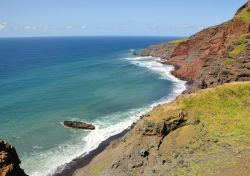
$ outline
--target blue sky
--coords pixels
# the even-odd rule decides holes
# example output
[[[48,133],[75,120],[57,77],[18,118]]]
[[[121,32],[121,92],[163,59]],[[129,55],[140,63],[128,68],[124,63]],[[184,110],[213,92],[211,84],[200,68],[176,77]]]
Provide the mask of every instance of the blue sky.
[[[104,35],[121,35],[166,36],[188,36],[208,26],[215,25],[228,20],[232,18],[238,8],[246,2],[247,0],[159,0],[0,0],[0,37],[31,36],[81,36]]]

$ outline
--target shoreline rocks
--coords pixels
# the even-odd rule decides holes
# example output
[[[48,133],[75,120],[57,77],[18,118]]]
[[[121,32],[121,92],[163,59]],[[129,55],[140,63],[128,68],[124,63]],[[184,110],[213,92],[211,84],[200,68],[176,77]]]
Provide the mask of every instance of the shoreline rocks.
[[[21,162],[14,147],[4,141],[0,139],[0,176],[27,176],[24,171],[25,170],[21,169],[19,165],[21,164]]]
[[[95,129],[95,126],[94,125],[83,122],[77,121],[73,121],[65,120],[63,124],[64,124],[64,126],[77,129],[95,130],[93,129]]]

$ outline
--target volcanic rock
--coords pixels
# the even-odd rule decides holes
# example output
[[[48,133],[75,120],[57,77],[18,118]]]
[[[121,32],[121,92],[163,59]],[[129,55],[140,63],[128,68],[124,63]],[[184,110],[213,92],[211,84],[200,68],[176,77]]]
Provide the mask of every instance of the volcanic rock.
[[[0,176],[27,176],[24,171],[24,170],[19,167],[21,166],[19,166],[21,162],[14,147],[4,141],[0,139]]]
[[[64,125],[68,127],[80,129],[94,130],[95,128],[95,126],[94,125],[83,122],[77,121],[70,121],[66,120],[65,122],[64,120]]]

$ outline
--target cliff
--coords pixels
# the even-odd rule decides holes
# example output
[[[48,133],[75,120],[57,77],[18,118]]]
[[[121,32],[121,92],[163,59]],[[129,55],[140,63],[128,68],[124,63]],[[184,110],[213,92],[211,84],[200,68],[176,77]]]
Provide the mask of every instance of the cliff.
[[[19,166],[21,162],[14,147],[10,145],[2,140],[0,140],[0,176],[26,176],[26,175],[23,170]]]
[[[143,51],[140,55],[145,56],[151,56],[160,57],[168,64],[174,65],[176,69],[172,73],[178,77],[189,81],[192,85],[190,91],[193,92],[198,89],[202,88],[213,87],[225,83],[235,81],[250,81],[250,32],[250,3],[248,2],[239,9],[232,20],[229,21],[222,24],[205,29],[198,33],[188,38],[158,45],[151,46]]]
[[[87,165],[75,171],[74,176],[138,176],[195,175],[215,176],[220,175],[250,175],[250,120],[249,116],[250,112],[250,5],[249,1],[239,9],[232,20],[219,25],[208,28],[188,38],[158,45],[151,46],[142,52],[141,56],[150,56],[161,57],[166,64],[170,64],[176,66],[173,74],[180,78],[188,80],[191,85],[187,94],[181,95],[173,102],[156,107],[150,112],[142,117],[137,123],[132,126],[130,131],[122,138],[114,141],[102,152],[89,161]],[[19,166],[20,162],[14,148],[0,140],[0,175],[21,176],[25,174]]]
[[[166,64],[170,64],[175,66],[175,70],[173,74],[178,77],[189,81],[190,86],[186,93],[180,96],[174,101],[168,104],[157,106],[150,112],[142,117],[123,138],[115,141],[106,149],[91,160],[88,165],[75,171],[74,176],[81,176],[85,175],[94,176],[148,176],[203,175],[210,176],[225,175],[229,176],[240,175],[249,175],[250,171],[249,164],[250,166],[250,117],[249,119],[250,110],[250,3],[248,2],[239,9],[232,20],[216,26],[205,29],[191,37],[158,45],[154,45],[144,50],[141,54],[143,56],[150,56],[161,57]]]
[[[129,133],[121,139],[112,143],[105,151],[98,155],[85,167],[75,172],[74,176],[82,176],[86,175],[93,176],[97,176],[101,175],[108,176],[147,176],[186,175],[204,175],[208,176],[217,175],[248,175],[250,172],[250,132],[249,128],[250,120],[249,116],[250,112],[250,82],[234,82],[212,88],[197,91],[196,93],[183,95],[171,103],[156,107],[141,119],[137,123]]]

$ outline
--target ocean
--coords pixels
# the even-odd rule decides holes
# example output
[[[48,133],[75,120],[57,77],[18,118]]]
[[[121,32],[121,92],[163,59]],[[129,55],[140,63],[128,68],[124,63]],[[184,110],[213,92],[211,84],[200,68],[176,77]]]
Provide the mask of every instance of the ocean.
[[[138,52],[150,45],[174,40],[178,37],[46,37],[42,38],[0,38],[0,138],[14,145],[22,162],[21,166],[28,175],[35,176],[51,175],[73,159],[86,154],[97,147],[101,142],[127,128],[143,114],[149,111],[154,105],[170,101],[182,92],[185,88],[185,82],[178,79],[170,74],[174,67],[161,64],[159,58],[134,56],[132,52]],[[89,131],[67,128],[62,125],[64,120],[78,120],[94,124],[97,128],[93,131]]]

